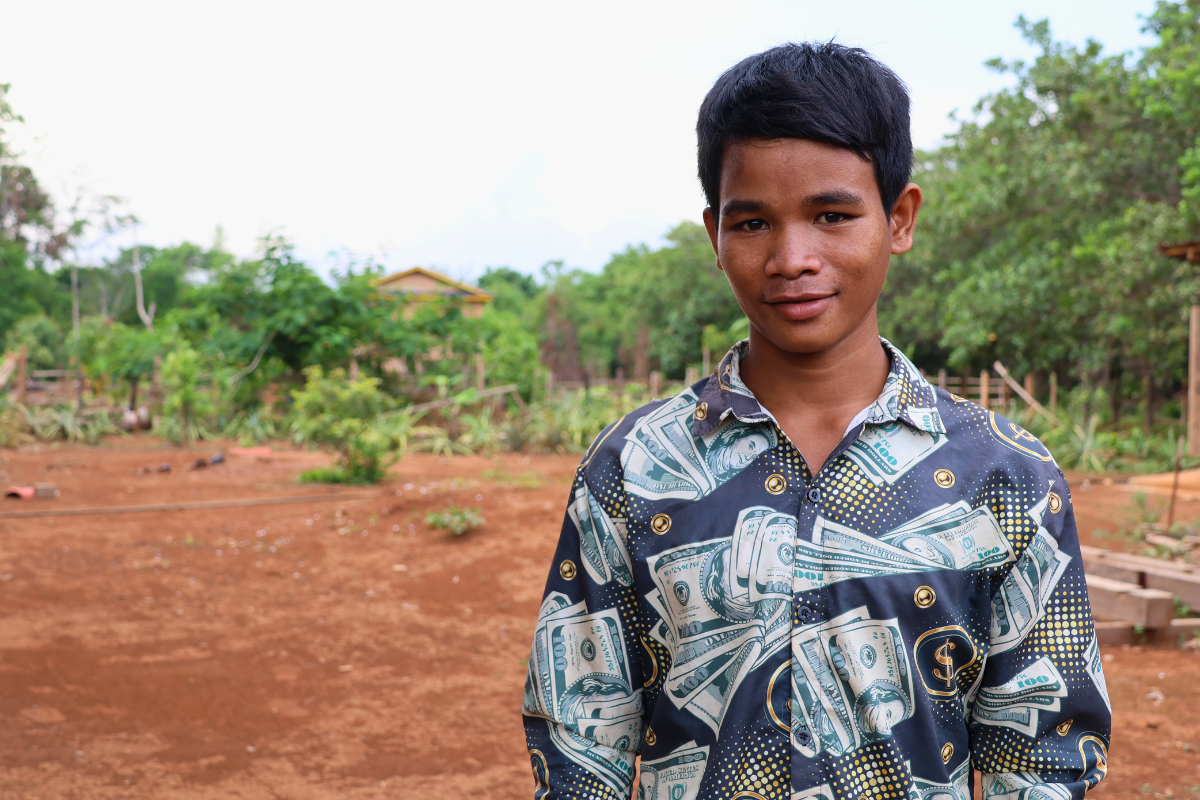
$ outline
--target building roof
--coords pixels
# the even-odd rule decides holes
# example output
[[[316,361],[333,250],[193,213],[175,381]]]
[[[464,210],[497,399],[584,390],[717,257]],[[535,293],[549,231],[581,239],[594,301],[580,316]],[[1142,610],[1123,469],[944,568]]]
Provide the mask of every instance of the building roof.
[[[377,288],[388,293],[408,295],[417,300],[430,300],[443,297],[458,299],[468,303],[486,303],[492,300],[492,295],[484,290],[456,280],[434,270],[418,266],[377,279],[373,282]]]
[[[1194,263],[1200,263],[1200,241],[1189,241],[1191,242],[1171,243],[1163,243],[1157,248],[1160,253],[1166,256],[1188,261]]]

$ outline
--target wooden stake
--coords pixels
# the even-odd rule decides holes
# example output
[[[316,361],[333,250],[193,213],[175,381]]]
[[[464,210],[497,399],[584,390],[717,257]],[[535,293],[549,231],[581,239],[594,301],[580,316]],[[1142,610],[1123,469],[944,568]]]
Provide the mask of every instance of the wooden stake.
[[[1049,401],[1051,413],[1056,415],[1057,410],[1058,388],[1057,372],[1051,372],[1049,376],[1050,394]]]
[[[652,371],[649,375],[649,389],[651,398],[658,398],[661,375],[659,371]]]
[[[1200,413],[1196,413],[1200,408],[1200,306],[1192,305],[1190,313],[1189,359],[1187,405],[1187,455],[1196,456],[1200,455]]]
[[[1178,486],[1184,447],[1184,440],[1181,438],[1178,443],[1174,467],[1174,473],[1173,484],[1166,528],[1165,532],[1169,535],[1174,520],[1175,508],[1178,491]]]
[[[1027,394],[1031,397],[1035,397],[1036,393],[1035,389],[1036,385],[1035,373],[1029,371],[1024,378],[1024,388]]]
[[[943,368],[938,370],[938,388],[944,391],[947,389],[946,370]]]
[[[983,370],[980,374],[979,397],[979,405],[985,409],[989,408],[989,396],[990,392],[989,381],[989,374],[987,370]]]
[[[27,384],[27,363],[28,357],[27,346],[22,344],[18,352],[17,371],[16,401],[20,404],[24,404],[26,400]]]

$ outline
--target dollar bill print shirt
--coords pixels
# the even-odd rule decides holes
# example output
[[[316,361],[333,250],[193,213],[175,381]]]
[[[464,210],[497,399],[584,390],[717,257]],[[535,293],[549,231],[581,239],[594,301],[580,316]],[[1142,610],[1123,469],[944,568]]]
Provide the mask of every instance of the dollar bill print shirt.
[[[995,413],[930,385],[899,351],[884,342],[892,366],[881,396],[853,421],[838,447],[816,475],[738,376],[744,342],[729,351],[714,373],[673,398],[652,402],[608,427],[594,442],[578,469],[535,631],[522,706],[537,798],[676,800],[964,800],[972,795],[972,770],[981,771],[984,797],[1011,800],[1079,798],[1106,775],[1110,709],[1088,600],[1067,484],[1048,451],[1029,433]]]

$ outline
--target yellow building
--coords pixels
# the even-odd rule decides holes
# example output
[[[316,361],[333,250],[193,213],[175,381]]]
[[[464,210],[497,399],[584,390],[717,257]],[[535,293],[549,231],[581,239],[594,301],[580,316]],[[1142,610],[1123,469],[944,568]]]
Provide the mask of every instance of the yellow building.
[[[377,279],[374,285],[381,291],[400,296],[418,303],[441,299],[452,299],[462,302],[462,314],[466,317],[481,317],[486,304],[492,301],[492,296],[482,289],[460,282],[433,270],[422,267],[414,267]]]

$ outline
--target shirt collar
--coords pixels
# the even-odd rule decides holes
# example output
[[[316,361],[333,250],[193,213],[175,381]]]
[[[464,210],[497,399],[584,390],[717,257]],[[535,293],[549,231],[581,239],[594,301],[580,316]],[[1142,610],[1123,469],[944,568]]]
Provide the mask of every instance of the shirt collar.
[[[942,434],[946,432],[938,411],[936,391],[899,349],[881,337],[880,342],[889,356],[890,370],[881,394],[873,403],[857,415],[853,424],[883,424],[900,421],[920,431]],[[749,346],[748,339],[736,343],[719,363],[697,398],[692,425],[693,435],[704,436],[716,429],[731,415],[743,423],[760,423],[774,419],[741,380],[739,364]]]

